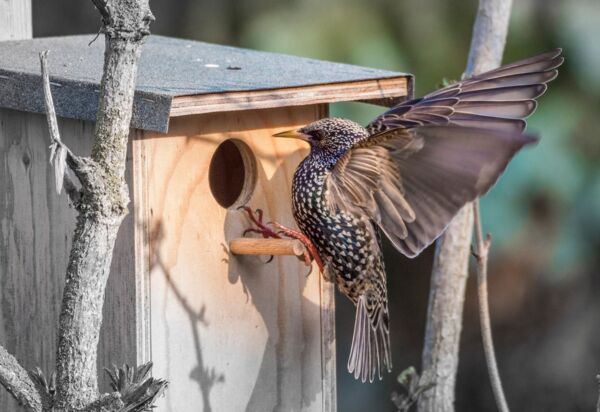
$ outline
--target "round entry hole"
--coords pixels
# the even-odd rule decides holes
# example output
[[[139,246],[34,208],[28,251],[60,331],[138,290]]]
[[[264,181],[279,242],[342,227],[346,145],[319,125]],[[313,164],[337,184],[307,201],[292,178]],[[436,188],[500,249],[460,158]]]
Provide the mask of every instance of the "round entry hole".
[[[229,139],[220,144],[213,155],[209,168],[209,182],[211,191],[216,201],[224,208],[233,208],[247,203],[251,196],[255,186],[256,178],[256,166],[254,156],[249,146],[240,140],[234,139]]]

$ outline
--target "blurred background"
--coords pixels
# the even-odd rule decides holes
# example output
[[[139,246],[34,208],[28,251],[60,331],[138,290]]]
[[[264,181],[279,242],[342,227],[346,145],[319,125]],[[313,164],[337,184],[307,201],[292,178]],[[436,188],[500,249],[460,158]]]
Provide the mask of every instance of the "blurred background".
[[[600,197],[600,2],[596,0],[515,0],[504,62],[509,62],[560,46],[565,49],[566,62],[529,122],[528,131],[541,134],[539,146],[520,153],[495,188],[483,200],[484,229],[494,235],[490,269],[490,305],[500,371],[509,402],[514,411],[593,411],[598,395],[595,377],[600,371]],[[451,2],[440,0],[151,0],[151,7],[157,19],[152,28],[153,33],[413,73],[416,77],[416,96],[438,88],[442,81],[459,79],[465,66],[477,4],[475,0]],[[390,393],[402,390],[395,377],[410,364],[420,368],[433,248],[414,260],[405,259],[386,244],[390,292],[394,373],[371,385],[356,383],[345,370],[355,311],[342,295],[338,296],[338,403],[340,412],[365,410],[394,411]],[[471,275],[467,293],[457,386],[457,411],[495,411],[480,340],[474,279]],[[100,25],[98,15],[89,2],[77,0],[33,0],[34,37],[94,32]],[[337,104],[331,113],[366,123],[383,109],[363,104]]]

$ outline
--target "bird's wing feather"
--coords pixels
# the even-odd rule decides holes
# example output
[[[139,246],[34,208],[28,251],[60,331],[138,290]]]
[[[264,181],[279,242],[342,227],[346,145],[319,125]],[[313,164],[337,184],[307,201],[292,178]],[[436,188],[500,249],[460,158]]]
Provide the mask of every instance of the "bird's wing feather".
[[[486,192],[493,184],[517,150],[524,145],[536,141],[532,137],[519,133],[448,125],[444,126],[424,126],[407,129],[395,129],[369,138],[348,152],[336,165],[327,179],[327,199],[329,208],[343,210],[359,215],[367,215],[379,226],[399,251],[410,257],[416,256],[440,235],[452,218],[463,205]]]
[[[560,48],[523,60],[519,61],[462,81],[431,93],[422,98],[407,101],[393,107],[372,121],[366,128],[372,135],[397,128],[406,128],[431,124],[452,124],[462,126],[495,128],[509,132],[524,129],[525,123],[523,119],[532,113],[536,107],[535,99],[545,92],[547,83],[557,77],[557,69],[564,60]]]
[[[546,53],[513,63],[454,84],[420,98],[405,102],[392,108],[372,121],[367,127],[371,136],[358,144],[339,160],[327,181],[329,206],[371,216],[399,250],[409,256],[414,256],[438,237],[451,219],[464,204],[487,191],[497,178],[517,150],[532,139],[521,134],[525,126],[524,119],[536,109],[535,99],[546,91],[546,83],[557,77],[557,69],[563,62],[562,51],[557,49]]]

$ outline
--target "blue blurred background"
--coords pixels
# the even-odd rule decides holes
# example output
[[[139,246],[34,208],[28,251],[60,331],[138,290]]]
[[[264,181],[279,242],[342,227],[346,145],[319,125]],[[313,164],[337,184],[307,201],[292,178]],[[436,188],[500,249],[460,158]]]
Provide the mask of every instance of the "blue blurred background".
[[[510,406],[516,411],[592,411],[598,396],[595,375],[600,372],[600,128],[600,2],[596,0],[515,0],[504,62],[509,62],[557,47],[565,48],[566,62],[529,122],[528,131],[541,134],[539,146],[519,154],[499,183],[483,201],[484,226],[494,237],[490,271],[490,302],[500,370]],[[154,33],[413,73],[416,77],[416,96],[434,90],[445,80],[459,79],[466,62],[477,1],[430,0],[150,0],[157,19],[151,28]],[[405,259],[386,245],[386,260],[388,264],[395,371],[381,382],[365,385],[355,382],[345,371],[355,311],[342,296],[338,296],[338,404],[341,412],[365,410],[394,411],[389,395],[401,389],[394,377],[409,365],[420,366],[433,249],[414,260]],[[495,410],[480,343],[474,280],[471,276],[467,294],[457,387],[457,411]],[[34,0],[34,36],[89,33],[100,27],[99,17],[89,2],[78,0]],[[366,123],[383,109],[363,104],[337,104],[331,113]]]

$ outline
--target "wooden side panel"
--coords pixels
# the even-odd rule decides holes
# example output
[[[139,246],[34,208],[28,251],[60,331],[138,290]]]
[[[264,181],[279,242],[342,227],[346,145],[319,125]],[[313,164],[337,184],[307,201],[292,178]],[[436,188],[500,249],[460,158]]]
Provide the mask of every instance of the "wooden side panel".
[[[32,38],[32,13],[31,0],[4,0],[0,2],[0,41],[30,39]]]
[[[274,132],[305,124],[324,115],[324,106],[300,107],[200,115],[172,119],[168,137],[150,134],[134,142],[134,153],[141,167],[135,172],[136,188],[136,220],[147,223],[143,241],[145,260],[137,269],[146,270],[151,316],[144,345],[150,346],[155,375],[170,380],[170,385],[165,397],[159,402],[159,411],[329,411],[335,411],[335,354],[333,315],[333,285],[323,281],[315,269],[307,278],[307,268],[295,257],[279,257],[268,263],[266,257],[247,256],[236,257],[229,254],[226,247],[228,240],[241,235],[249,223],[242,211],[224,209],[215,201],[209,186],[209,164],[218,145],[227,138],[240,139],[251,148],[257,163],[257,183],[248,205],[264,209],[266,220],[275,220],[289,226],[294,226],[290,203],[290,185],[295,168],[308,150],[302,142],[270,138]]]
[[[56,195],[54,177],[48,162],[49,139],[45,116],[0,109],[0,342],[28,369],[40,366],[45,373],[50,373],[54,368],[57,326],[66,268],[75,221],[75,212],[69,207],[66,194]],[[98,364],[103,367],[112,363],[135,362],[135,302],[133,252],[133,219],[128,216],[119,234],[108,287]],[[92,123],[70,120],[60,120],[59,125],[63,139],[75,153],[86,154],[90,152],[93,132]],[[18,411],[11,397],[2,389],[0,395],[0,411]]]

